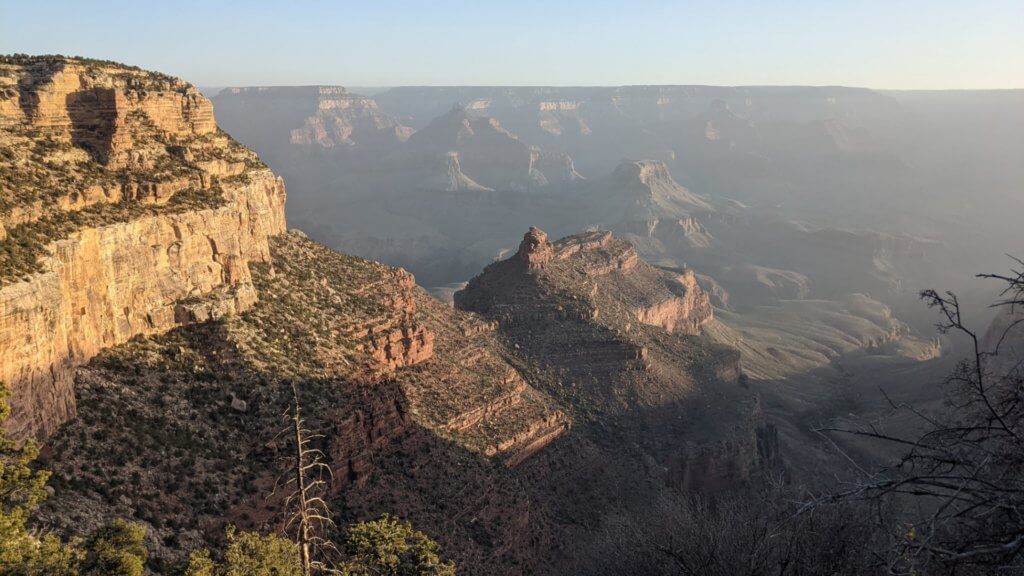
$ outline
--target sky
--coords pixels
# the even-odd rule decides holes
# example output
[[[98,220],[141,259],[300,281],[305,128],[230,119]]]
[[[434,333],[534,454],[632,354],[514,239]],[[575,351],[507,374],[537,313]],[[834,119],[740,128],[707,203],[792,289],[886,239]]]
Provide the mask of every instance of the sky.
[[[351,86],[442,85],[614,85],[637,84],[790,85],[840,85],[890,89],[951,89],[1024,88],[1024,0],[755,0],[606,2],[602,0],[496,1],[431,0],[422,2],[281,0],[127,1],[0,0],[0,53],[63,54],[115,60],[179,76],[200,86],[335,84]]]

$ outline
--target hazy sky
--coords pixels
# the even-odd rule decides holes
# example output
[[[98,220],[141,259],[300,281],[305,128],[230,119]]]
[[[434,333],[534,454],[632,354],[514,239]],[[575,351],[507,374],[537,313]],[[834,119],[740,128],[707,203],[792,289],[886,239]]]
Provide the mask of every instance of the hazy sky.
[[[342,84],[352,86],[382,86],[406,84],[614,85],[623,84],[832,84],[888,88],[1024,88],[1024,0],[762,0],[605,2],[601,0],[359,1],[120,1],[0,0],[0,53],[64,53],[116,60],[177,75],[199,85]]]

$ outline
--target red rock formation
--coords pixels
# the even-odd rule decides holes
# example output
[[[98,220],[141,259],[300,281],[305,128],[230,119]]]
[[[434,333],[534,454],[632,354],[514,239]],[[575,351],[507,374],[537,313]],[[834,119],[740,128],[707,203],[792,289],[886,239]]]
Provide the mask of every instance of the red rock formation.
[[[580,378],[596,377],[602,385],[587,390],[598,396],[628,394],[636,385],[644,396],[660,386],[667,397],[684,398],[690,385],[684,369],[679,376],[661,382],[665,350],[637,325],[650,325],[669,333],[696,335],[713,315],[707,295],[698,285],[692,271],[674,275],[657,270],[643,262],[629,244],[603,231],[570,236],[551,245],[544,233],[533,227],[525,236],[516,255],[506,261],[493,264],[455,295],[456,305],[494,318],[516,344],[539,355],[534,360],[571,373],[580,372]],[[637,384],[650,379],[659,380],[658,384]]]
[[[365,394],[357,409],[339,412],[333,428],[329,445],[329,455],[336,481],[331,488],[336,494],[351,486],[362,487],[374,469],[373,459],[374,453],[386,447],[388,442],[407,429],[413,423],[407,402],[399,387],[393,382],[384,382],[375,387],[373,394]]]
[[[401,366],[410,366],[430,359],[433,355],[433,349],[434,337],[433,333],[423,326],[408,322],[404,322],[394,328],[382,330],[372,328],[367,331],[365,348],[375,360],[391,369]]]
[[[531,227],[529,231],[525,234],[516,256],[519,260],[525,263],[528,269],[533,270],[540,270],[550,260],[554,252],[552,245],[548,240],[546,234],[537,228]]]
[[[679,292],[663,300],[641,308],[637,310],[637,317],[643,323],[662,327],[670,333],[676,331],[683,334],[700,334],[700,327],[712,319],[713,313],[707,293],[700,288],[693,272],[688,270],[684,274],[677,276],[676,281],[680,284]]]

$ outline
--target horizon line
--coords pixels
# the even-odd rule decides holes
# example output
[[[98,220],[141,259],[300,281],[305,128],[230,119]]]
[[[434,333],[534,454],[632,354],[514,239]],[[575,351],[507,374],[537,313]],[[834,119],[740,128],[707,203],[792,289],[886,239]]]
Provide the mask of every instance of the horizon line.
[[[861,90],[883,92],[1002,92],[1024,91],[1024,85],[1017,87],[953,88],[886,88],[838,84],[795,84],[791,83],[731,84],[665,83],[582,84],[559,84],[527,83],[523,84],[473,83],[459,84],[455,83],[393,84],[356,83],[347,84],[326,82],[322,83],[294,83],[242,84],[198,83],[181,78],[200,88],[232,89],[255,88],[309,88],[322,87],[343,88],[347,90],[363,88],[382,90],[401,88],[568,88],[593,89],[605,89],[639,87],[684,88],[730,88],[734,89],[749,88],[805,88]]]

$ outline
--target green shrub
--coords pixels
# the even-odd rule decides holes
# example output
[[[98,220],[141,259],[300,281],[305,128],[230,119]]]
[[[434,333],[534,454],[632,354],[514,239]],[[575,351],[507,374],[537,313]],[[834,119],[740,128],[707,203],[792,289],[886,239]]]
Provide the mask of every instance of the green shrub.
[[[297,547],[293,542],[274,535],[262,536],[253,532],[238,532],[231,526],[227,530],[228,545],[222,562],[214,562],[208,549],[192,553],[184,576],[301,576],[301,571]]]
[[[455,576],[454,564],[440,560],[440,546],[424,534],[414,529],[409,522],[403,522],[392,516],[385,514],[379,520],[355,524],[349,528],[344,548],[347,558],[340,569],[342,573],[349,576],[385,575],[390,576]]]
[[[146,531],[142,526],[118,519],[106,527],[95,532],[89,539],[81,574],[85,576],[141,576],[148,556],[144,541]]]

